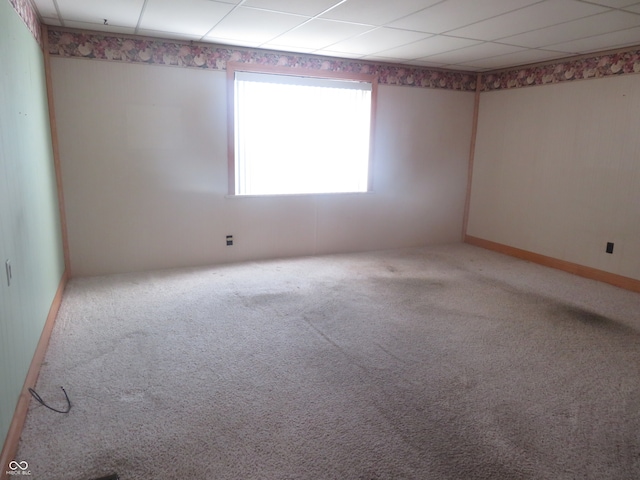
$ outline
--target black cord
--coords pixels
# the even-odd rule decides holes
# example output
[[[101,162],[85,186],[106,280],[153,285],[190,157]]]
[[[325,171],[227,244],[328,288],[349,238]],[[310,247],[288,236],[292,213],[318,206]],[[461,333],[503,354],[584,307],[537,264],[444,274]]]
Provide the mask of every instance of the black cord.
[[[47,405],[39,395],[34,389],[30,388],[28,390],[35,399],[37,401],[44,406],[49,409],[55,412],[65,414],[69,412],[71,408],[71,403],[67,394],[66,390],[61,386],[61,388],[65,396],[68,405],[66,411],[58,410]]]

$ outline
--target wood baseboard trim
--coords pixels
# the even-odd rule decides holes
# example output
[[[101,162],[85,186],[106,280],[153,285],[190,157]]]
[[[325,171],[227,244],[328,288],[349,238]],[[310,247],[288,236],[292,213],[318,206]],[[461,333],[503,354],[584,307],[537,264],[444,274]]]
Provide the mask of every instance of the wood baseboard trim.
[[[57,314],[59,310],[64,292],[68,279],[67,271],[65,270],[60,281],[59,285],[53,300],[42,332],[29,368],[25,380],[22,390],[18,399],[16,407],[0,456],[0,480],[7,480],[8,476],[6,474],[9,462],[13,460],[18,448],[18,444],[25,422],[31,396],[28,389],[35,386],[47,349]]]
[[[640,280],[638,280],[597,269],[554,258],[502,244],[487,240],[467,235],[465,235],[464,242],[470,244],[511,256],[549,267],[557,269],[576,275],[590,279],[606,283],[628,290],[635,292],[640,293]]]

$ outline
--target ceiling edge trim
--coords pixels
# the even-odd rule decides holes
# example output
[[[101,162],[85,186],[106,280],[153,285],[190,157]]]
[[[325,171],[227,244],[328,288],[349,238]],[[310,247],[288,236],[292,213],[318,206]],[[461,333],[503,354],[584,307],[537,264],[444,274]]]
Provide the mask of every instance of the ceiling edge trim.
[[[23,21],[42,49],[44,46],[41,30],[41,25],[39,17],[35,8],[32,4],[30,0],[8,0],[10,4]]]
[[[620,50],[603,52],[598,54],[592,54],[569,58],[558,61],[515,68],[497,72],[490,72],[482,74],[481,91],[490,91],[553,84],[570,81],[601,78],[611,76],[640,73],[640,47],[636,46]]]
[[[372,62],[266,50],[175,40],[169,40],[131,35],[125,35],[85,31],[60,27],[49,26],[49,55],[131,63],[170,66],[223,71],[228,61],[237,62],[322,70],[326,71],[359,73],[377,76],[380,85],[393,85],[475,92],[477,76],[475,72],[462,72],[442,70],[424,67],[388,64]]]

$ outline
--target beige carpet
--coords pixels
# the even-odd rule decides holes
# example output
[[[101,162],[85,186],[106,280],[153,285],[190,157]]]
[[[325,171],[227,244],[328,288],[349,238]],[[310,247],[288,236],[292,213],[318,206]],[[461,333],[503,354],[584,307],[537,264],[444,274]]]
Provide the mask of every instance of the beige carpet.
[[[84,480],[116,472],[124,479],[495,479],[640,479],[640,295],[458,243],[430,248],[307,258],[73,280],[68,286],[36,390],[48,403],[61,409],[65,403],[60,387],[65,386],[73,405],[69,415],[56,414],[32,401],[16,460],[28,461],[33,479]]]

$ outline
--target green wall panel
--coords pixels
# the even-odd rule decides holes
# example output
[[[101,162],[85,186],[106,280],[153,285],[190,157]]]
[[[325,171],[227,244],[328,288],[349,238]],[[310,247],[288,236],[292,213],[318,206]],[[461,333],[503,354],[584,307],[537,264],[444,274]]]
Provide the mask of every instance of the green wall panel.
[[[20,392],[52,302],[64,270],[60,222],[50,133],[43,54],[37,42],[7,0],[0,0],[0,435],[0,439],[5,440]],[[13,277],[9,286],[5,273],[5,260],[11,261]]]

